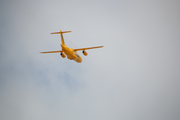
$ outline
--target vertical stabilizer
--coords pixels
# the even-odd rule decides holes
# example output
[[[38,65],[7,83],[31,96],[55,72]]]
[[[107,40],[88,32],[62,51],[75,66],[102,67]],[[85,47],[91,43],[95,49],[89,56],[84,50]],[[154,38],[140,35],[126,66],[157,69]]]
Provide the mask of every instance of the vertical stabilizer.
[[[61,38],[61,42],[63,46],[65,44],[63,36],[63,33],[68,33],[72,31],[61,31],[60,29],[60,32],[54,32],[50,34],[60,34]]]

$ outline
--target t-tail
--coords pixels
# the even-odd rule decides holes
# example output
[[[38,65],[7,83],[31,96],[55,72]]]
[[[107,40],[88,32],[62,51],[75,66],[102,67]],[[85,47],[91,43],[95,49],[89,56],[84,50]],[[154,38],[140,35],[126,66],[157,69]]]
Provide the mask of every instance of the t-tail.
[[[60,29],[60,32],[54,32],[50,34],[60,34],[61,38],[61,41],[62,45],[66,45],[65,44],[63,37],[63,33],[68,33],[72,31],[61,31]]]

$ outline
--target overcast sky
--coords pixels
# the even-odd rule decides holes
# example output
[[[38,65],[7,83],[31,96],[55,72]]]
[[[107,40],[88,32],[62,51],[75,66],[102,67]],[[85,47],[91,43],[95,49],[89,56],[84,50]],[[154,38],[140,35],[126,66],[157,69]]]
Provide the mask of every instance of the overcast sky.
[[[89,1],[83,0],[12,0],[0,0],[0,99],[0,120],[179,120],[180,118],[180,26],[180,0],[93,0]],[[50,35],[50,33],[60,31],[70,30],[73,32],[64,34],[65,43],[70,47],[75,48],[90,47],[104,44],[104,48],[87,51],[89,55],[85,56],[79,52],[83,59],[82,63],[77,63],[63,58],[58,54],[41,54],[38,52],[53,50],[60,50],[60,35]]]

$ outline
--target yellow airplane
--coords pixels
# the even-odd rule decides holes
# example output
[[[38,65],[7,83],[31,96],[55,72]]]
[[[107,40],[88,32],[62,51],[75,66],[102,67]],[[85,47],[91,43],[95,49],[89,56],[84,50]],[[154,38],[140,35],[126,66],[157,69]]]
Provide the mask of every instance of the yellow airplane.
[[[60,32],[54,32],[50,34],[60,34],[61,38],[62,45],[61,43],[62,50],[54,51],[40,52],[41,53],[61,53],[59,54],[63,57],[61,58],[65,58],[67,56],[68,59],[73,60],[79,63],[83,62],[82,61],[82,60],[81,56],[77,53],[77,51],[81,51],[82,49],[82,53],[86,56],[89,54],[85,51],[89,49],[102,48],[103,46],[92,47],[84,48],[75,49],[67,47],[65,44],[63,37],[63,33],[67,33],[72,32],[70,31],[63,31],[62,33],[61,29]]]

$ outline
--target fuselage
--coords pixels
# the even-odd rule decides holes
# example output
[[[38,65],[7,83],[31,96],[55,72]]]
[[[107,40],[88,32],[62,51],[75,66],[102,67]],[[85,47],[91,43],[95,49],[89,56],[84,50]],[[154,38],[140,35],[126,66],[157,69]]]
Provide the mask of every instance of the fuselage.
[[[79,63],[83,62],[82,61],[82,59],[80,55],[75,51],[73,50],[75,49],[67,47],[64,43],[64,45],[61,45],[63,53],[66,54],[67,58],[71,60],[73,60]]]

